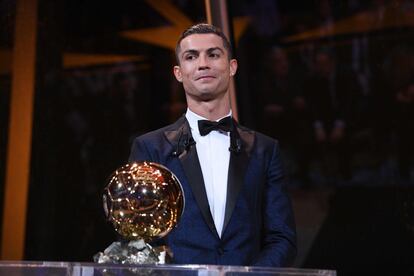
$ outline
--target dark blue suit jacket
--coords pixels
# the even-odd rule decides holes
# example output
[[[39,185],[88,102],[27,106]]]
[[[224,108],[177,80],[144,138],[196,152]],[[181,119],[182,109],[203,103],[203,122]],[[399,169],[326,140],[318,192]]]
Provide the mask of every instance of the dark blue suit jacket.
[[[236,135],[241,150],[231,152],[229,168],[226,207],[223,231],[220,239],[215,227],[209,207],[200,165],[188,122],[183,115],[178,121],[171,125],[136,138],[133,144],[129,161],[148,161],[160,163],[168,168],[178,177],[184,190],[185,206],[183,214],[176,228],[171,231],[165,239],[166,245],[170,247],[174,255],[173,262],[179,264],[251,265],[264,266],[290,266],[296,253],[296,235],[293,215],[290,202],[284,190],[283,175],[280,159],[280,150],[276,141],[268,137],[235,124],[237,130]]]

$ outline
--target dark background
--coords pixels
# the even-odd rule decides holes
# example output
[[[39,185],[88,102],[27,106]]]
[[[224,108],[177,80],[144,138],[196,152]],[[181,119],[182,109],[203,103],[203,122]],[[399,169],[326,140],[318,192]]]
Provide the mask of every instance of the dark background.
[[[297,267],[336,269],[340,275],[399,275],[411,275],[414,271],[412,247],[414,242],[413,138],[414,40],[413,23],[414,5],[413,1],[293,1],[228,1],[230,18],[249,18],[240,36],[235,38],[235,55],[240,64],[236,80],[239,115],[242,124],[273,136],[281,142],[287,175],[287,181],[297,217],[299,244]],[[134,137],[172,122],[186,111],[182,87],[173,78],[174,52],[170,49],[121,37],[120,31],[169,26],[174,25],[145,1],[127,0],[119,2],[90,0],[39,1],[36,87],[25,260],[91,261],[93,254],[104,249],[116,238],[114,232],[103,216],[101,193],[109,174],[127,161],[131,142]],[[333,87],[337,97],[341,92],[344,100],[336,102],[336,109],[345,114],[346,134],[342,143],[316,143],[314,135],[314,120],[323,105],[330,105],[330,94],[322,94],[323,87]],[[1,72],[0,80],[0,187],[4,186],[11,85],[11,72]],[[12,53],[15,9],[15,1],[0,0],[0,50]],[[63,57],[69,53],[141,56],[141,60],[68,67]],[[205,21],[204,1],[170,1],[193,22]],[[316,58],[320,54],[335,64],[335,84],[331,86],[317,78],[324,63]],[[352,19],[357,16],[373,17],[376,25],[370,24],[363,28]],[[307,33],[325,27],[325,34],[294,40],[293,35]],[[301,109],[294,109],[297,98],[305,102]],[[284,112],[272,112],[272,104],[283,107]],[[401,93],[408,96],[411,90],[411,101],[401,100]],[[328,109],[326,117],[333,116],[334,111]],[[338,28],[341,24],[347,26],[342,33]],[[277,64],[289,64],[279,69]]]

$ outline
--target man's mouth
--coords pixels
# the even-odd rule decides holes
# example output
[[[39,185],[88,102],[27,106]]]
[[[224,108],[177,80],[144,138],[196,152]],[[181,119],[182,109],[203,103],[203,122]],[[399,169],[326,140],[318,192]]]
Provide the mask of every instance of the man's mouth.
[[[208,80],[216,78],[215,77],[210,75],[206,75],[204,76],[200,76],[195,79],[197,80]]]

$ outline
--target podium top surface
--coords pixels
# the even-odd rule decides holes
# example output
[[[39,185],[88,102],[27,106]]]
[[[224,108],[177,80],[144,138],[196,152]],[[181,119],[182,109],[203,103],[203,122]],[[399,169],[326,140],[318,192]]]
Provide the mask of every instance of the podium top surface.
[[[58,276],[62,275],[69,276],[81,276],[112,275],[167,275],[224,276],[233,276],[253,274],[260,276],[264,275],[293,276],[336,276],[336,271],[331,270],[309,269],[283,268],[258,267],[238,266],[193,265],[120,265],[88,263],[62,262],[49,262],[45,261],[41,262],[23,261],[0,261],[0,275],[15,276],[30,276],[35,275],[52,276]]]

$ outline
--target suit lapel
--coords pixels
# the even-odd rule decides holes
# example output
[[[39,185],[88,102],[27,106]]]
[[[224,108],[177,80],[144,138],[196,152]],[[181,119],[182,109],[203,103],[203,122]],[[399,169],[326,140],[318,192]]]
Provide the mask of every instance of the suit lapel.
[[[206,192],[200,164],[199,161],[195,145],[188,145],[188,141],[193,141],[189,125],[184,116],[176,122],[175,130],[165,131],[165,135],[174,148],[173,153],[175,152],[180,161],[196,201],[200,209],[204,219],[211,231],[218,237],[217,231],[211,214]]]
[[[240,190],[244,182],[245,174],[249,160],[251,151],[253,147],[254,141],[254,134],[252,131],[244,130],[237,126],[236,129],[235,138],[241,140],[241,149],[239,153],[231,152],[229,167],[228,178],[227,194],[225,216],[223,226],[222,234],[224,234],[225,229],[229,222],[232,214],[233,213]]]

